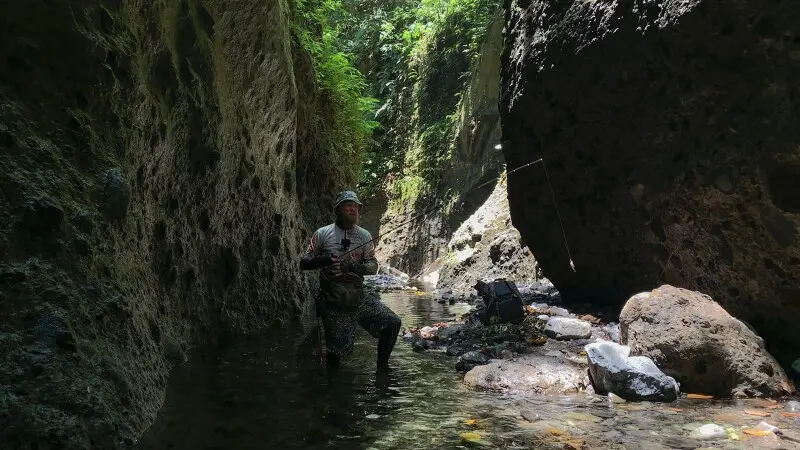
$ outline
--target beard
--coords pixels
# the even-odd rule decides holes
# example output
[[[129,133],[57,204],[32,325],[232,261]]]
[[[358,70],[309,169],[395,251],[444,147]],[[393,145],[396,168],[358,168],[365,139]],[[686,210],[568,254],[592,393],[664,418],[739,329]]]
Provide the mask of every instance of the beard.
[[[337,221],[343,228],[347,229],[351,228],[357,224],[359,219],[359,215],[356,211],[356,213],[350,214],[341,213],[337,215]]]

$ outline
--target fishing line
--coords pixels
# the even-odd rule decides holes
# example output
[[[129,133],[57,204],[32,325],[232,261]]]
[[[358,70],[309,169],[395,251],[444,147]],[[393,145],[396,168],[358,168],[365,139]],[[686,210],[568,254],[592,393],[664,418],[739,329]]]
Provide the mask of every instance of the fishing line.
[[[546,178],[555,206],[559,223],[564,240],[570,267],[576,273],[576,269],[572,258],[565,230],[553,187],[542,158],[539,158],[505,173],[506,177],[518,171],[538,163],[542,163]],[[425,211],[412,217],[412,218],[400,223],[394,228],[386,232],[379,234],[370,240],[355,247],[341,254],[340,258],[383,237],[400,229],[407,224],[413,222],[419,218],[436,211],[447,205],[440,205]],[[463,193],[462,196],[467,194],[477,189],[481,188],[501,179],[502,176],[490,180]]]

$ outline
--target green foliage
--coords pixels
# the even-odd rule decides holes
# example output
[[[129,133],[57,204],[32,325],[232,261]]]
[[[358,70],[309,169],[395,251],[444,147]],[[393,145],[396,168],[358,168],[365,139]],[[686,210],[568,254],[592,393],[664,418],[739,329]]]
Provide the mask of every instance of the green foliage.
[[[381,103],[376,115],[382,126],[374,142],[367,150],[359,187],[367,197],[381,189],[379,185],[391,172],[401,176],[411,174],[420,175],[433,180],[449,154],[455,123],[452,116],[457,110],[467,73],[479,58],[479,48],[494,14],[500,10],[501,0],[340,0],[340,11],[333,16],[343,39],[341,46],[354,55],[354,63],[366,74],[369,94],[378,98]]]
[[[377,100],[363,95],[367,86],[364,77],[353,64],[350,56],[343,50],[339,30],[332,21],[332,17],[341,10],[341,0],[296,0],[298,17],[293,26],[293,31],[301,46],[310,53],[317,82],[320,88],[328,97],[332,119],[330,126],[331,136],[327,139],[331,158],[347,161],[351,171],[351,178],[356,180],[364,154],[364,150],[369,143],[372,131],[379,125],[373,119]]]

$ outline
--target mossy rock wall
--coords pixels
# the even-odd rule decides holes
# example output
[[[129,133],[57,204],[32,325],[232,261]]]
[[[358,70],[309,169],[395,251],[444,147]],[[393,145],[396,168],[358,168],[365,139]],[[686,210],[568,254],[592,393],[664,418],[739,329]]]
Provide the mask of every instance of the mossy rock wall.
[[[286,1],[107,1],[56,2],[26,1],[3,2],[0,13],[6,20],[0,35],[0,385],[0,440],[4,447],[113,448],[134,441],[154,419],[163,399],[169,369],[185,360],[185,351],[221,333],[251,331],[298,314],[308,289],[296,263],[308,232],[328,215],[330,196],[349,182],[318,154],[325,142],[307,122],[326,114],[326,97],[316,90],[308,56],[291,45],[292,5]]]
[[[464,194],[476,186],[499,175],[502,170],[502,152],[494,148],[500,138],[500,124],[497,103],[499,96],[500,55],[502,48],[502,15],[498,14],[490,25],[480,50],[480,57],[471,68],[469,59],[458,54],[460,36],[445,28],[435,37],[418,65],[419,77],[408,89],[399,89],[395,104],[400,106],[393,112],[394,129],[401,130],[408,137],[391,142],[406,154],[403,175],[387,180],[387,209],[381,220],[380,231],[397,230],[379,240],[378,259],[406,272],[416,274],[446,253],[447,242],[454,231],[491,193],[493,185]],[[430,214],[422,214],[435,206],[443,206]],[[463,73],[470,73],[466,83],[461,77]]]

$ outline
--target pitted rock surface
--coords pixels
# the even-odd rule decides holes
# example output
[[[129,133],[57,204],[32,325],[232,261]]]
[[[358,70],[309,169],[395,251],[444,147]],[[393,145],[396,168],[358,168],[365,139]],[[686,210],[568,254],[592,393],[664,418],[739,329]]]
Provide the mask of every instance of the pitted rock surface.
[[[734,315],[750,323],[771,347],[781,346],[786,368],[800,353],[800,237],[800,126],[800,85],[789,76],[800,72],[799,10],[794,2],[739,1],[593,2],[578,1],[508,0],[506,37],[501,76],[501,107],[505,158],[510,169],[543,157],[544,164],[525,169],[527,176],[509,176],[510,215],[545,274],[568,301],[609,302],[620,306],[632,295],[666,282],[709,294]],[[562,223],[571,253],[566,252]],[[576,271],[568,265],[571,255]]]

